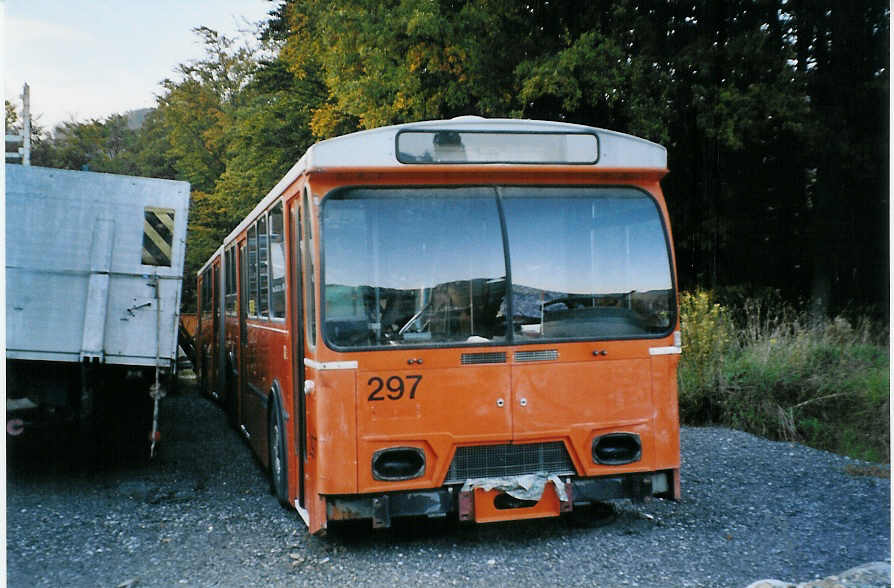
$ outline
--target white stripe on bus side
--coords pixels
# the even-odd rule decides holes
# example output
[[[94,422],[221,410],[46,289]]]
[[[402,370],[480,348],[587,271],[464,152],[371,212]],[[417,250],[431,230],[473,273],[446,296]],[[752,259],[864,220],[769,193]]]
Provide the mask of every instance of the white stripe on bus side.
[[[668,355],[681,354],[681,347],[675,346],[669,346],[665,347],[653,347],[649,349],[650,355]]]
[[[356,360],[350,361],[318,362],[308,358],[304,358],[304,365],[316,370],[333,370],[356,369],[358,368],[358,363]]]

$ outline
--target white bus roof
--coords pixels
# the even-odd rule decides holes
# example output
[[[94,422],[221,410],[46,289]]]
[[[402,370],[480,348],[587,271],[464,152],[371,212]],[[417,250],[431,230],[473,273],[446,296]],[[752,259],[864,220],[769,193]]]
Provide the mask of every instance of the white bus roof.
[[[598,159],[590,165],[602,167],[665,168],[667,161],[665,147],[634,136],[603,129],[567,123],[514,119],[488,119],[475,116],[465,116],[447,120],[426,121],[390,126],[358,132],[322,141],[310,147],[304,157],[306,169],[340,167],[396,167],[415,164],[398,161],[395,145],[398,133],[409,131],[456,131],[530,134],[545,133],[593,134],[597,136],[599,141]]]
[[[415,122],[365,130],[325,140],[312,145],[299,160],[225,239],[224,243],[229,244],[283,193],[287,187],[305,172],[320,169],[369,167],[374,168],[392,168],[421,167],[420,163],[407,163],[399,161],[397,151],[398,133],[416,131],[450,131],[476,133],[486,132],[522,134],[580,134],[595,135],[598,140],[598,152],[594,162],[587,162],[586,166],[605,168],[636,168],[665,169],[667,165],[667,152],[663,146],[628,134],[577,124],[519,119],[489,119],[476,116],[463,116],[451,119]],[[222,252],[221,246],[199,271],[203,271],[212,259]],[[482,163],[486,165],[506,165],[503,163]]]

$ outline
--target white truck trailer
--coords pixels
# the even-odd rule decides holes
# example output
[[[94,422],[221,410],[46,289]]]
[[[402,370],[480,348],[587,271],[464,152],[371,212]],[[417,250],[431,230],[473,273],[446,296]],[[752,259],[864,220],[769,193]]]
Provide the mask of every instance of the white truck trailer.
[[[151,393],[156,400],[152,435],[153,449],[157,430],[157,400],[163,393],[163,382],[175,376],[177,361],[179,314],[190,188],[187,182],[6,164],[6,256],[7,434],[18,435],[32,426],[56,421],[77,422],[92,430],[116,419],[109,406],[121,407],[124,396]]]

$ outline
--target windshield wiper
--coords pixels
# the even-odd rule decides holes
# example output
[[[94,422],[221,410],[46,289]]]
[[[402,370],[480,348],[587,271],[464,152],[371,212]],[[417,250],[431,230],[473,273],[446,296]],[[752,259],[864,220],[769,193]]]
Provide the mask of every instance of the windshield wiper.
[[[412,316],[398,331],[398,335],[402,337],[404,334],[417,319],[428,309],[431,304],[431,300],[426,305]]]

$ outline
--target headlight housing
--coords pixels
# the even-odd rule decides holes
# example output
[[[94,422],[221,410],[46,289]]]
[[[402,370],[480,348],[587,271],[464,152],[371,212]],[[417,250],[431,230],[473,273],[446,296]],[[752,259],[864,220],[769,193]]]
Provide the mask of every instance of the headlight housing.
[[[425,471],[425,454],[421,449],[414,447],[395,447],[375,451],[372,460],[372,474],[374,479],[386,481],[399,481],[417,478],[423,475]]]
[[[592,456],[595,463],[606,465],[621,465],[635,462],[640,460],[642,455],[642,447],[639,434],[618,432],[606,434],[595,438],[592,444]]]

